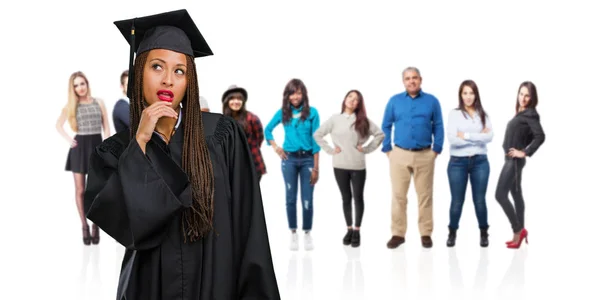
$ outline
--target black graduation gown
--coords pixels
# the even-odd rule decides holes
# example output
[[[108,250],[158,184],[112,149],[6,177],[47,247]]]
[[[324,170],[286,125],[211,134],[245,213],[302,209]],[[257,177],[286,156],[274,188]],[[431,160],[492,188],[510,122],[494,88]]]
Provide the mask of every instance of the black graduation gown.
[[[274,271],[264,215],[261,193],[251,154],[242,129],[233,119],[212,113],[203,113],[204,130],[211,157],[214,174],[214,229],[201,241],[190,243],[189,239],[184,243],[182,229],[182,211],[192,203],[191,188],[187,175],[181,168],[181,159],[183,140],[183,121],[167,146],[155,133],[151,141],[147,143],[145,156],[135,139],[130,140],[128,131],[121,132],[105,140],[92,155],[85,196],[87,217],[126,248],[118,286],[117,300],[200,299],[280,299],[279,292]]]

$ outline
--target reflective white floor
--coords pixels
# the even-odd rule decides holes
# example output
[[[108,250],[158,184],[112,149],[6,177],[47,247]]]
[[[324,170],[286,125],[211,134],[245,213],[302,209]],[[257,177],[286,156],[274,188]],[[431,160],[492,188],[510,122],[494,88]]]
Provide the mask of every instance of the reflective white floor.
[[[526,218],[530,235],[529,244],[518,250],[507,249],[503,243],[510,237],[510,226],[502,210],[492,197],[497,174],[492,174],[488,201],[490,232],[490,247],[485,249],[479,247],[479,233],[470,194],[466,199],[455,249],[445,247],[449,200],[448,190],[441,164],[435,178],[433,249],[421,248],[417,227],[417,205],[413,188],[409,192],[407,242],[396,250],[386,249],[389,237],[390,215],[389,185],[385,167],[376,173],[377,166],[383,165],[385,159],[375,156],[372,161],[373,168],[367,179],[365,212],[361,231],[362,245],[356,249],[343,246],[341,240],[345,232],[341,202],[332,172],[323,171],[315,192],[314,238],[315,248],[312,252],[288,250],[289,236],[285,211],[284,184],[272,161],[273,170],[262,182],[265,211],[276,273],[282,298],[286,300],[305,299],[539,299],[556,295],[563,299],[596,299],[600,265],[595,235],[597,230],[597,204],[590,200],[585,209],[574,200],[567,203],[565,199],[590,199],[584,190],[557,190],[544,188],[561,184],[561,178],[549,177],[543,180],[533,180],[543,175],[541,165],[530,164],[524,196],[527,202]],[[81,229],[74,202],[71,174],[47,171],[54,176],[52,182],[41,182],[33,189],[26,181],[15,182],[13,189],[30,192],[31,198],[15,198],[14,191],[0,190],[0,199],[22,200],[7,202],[10,208],[0,211],[2,245],[0,259],[1,288],[0,299],[72,299],[81,300],[114,299],[123,249],[104,233],[99,246],[84,246],[81,241]],[[328,170],[327,161],[323,161],[322,170]]]
[[[313,233],[316,249],[310,252],[302,250],[294,252],[288,250],[288,234],[284,226],[272,224],[282,220],[279,206],[271,205],[266,210],[268,216],[278,213],[278,218],[273,217],[269,223],[274,262],[282,298],[287,300],[300,299],[534,299],[538,297],[557,296],[584,299],[597,293],[593,289],[597,279],[598,259],[592,249],[564,243],[578,241],[565,239],[560,243],[552,238],[553,234],[535,226],[530,229],[530,244],[516,251],[504,248],[507,230],[491,231],[491,246],[485,250],[478,246],[478,230],[469,228],[460,229],[456,248],[449,249],[445,245],[445,228],[434,235],[434,248],[423,249],[412,225],[406,244],[392,251],[385,247],[388,237],[387,218],[376,218],[373,211],[366,217],[362,235],[362,246],[358,248],[345,247],[340,243],[345,229],[332,225],[327,225],[323,215],[328,211],[337,215],[331,218],[339,224],[341,216],[332,208],[322,208],[315,226],[322,229]],[[31,240],[22,233],[4,230],[8,235],[23,241],[23,246],[16,248],[3,243],[2,265],[4,282],[10,283],[0,290],[0,299],[114,299],[123,248],[105,234],[101,236],[101,243],[97,246],[85,246],[81,243],[74,205],[62,203],[64,214],[53,221],[39,226],[37,240]],[[465,206],[465,224],[472,222],[469,209]],[[274,200],[266,196],[265,203]]]
[[[581,265],[576,265],[557,253],[554,259],[550,260],[546,250],[534,246],[512,251],[499,246],[500,241],[494,240],[494,247],[484,249],[462,243],[454,249],[448,249],[439,243],[429,250],[421,249],[416,239],[409,240],[409,244],[392,251],[386,249],[382,242],[360,248],[337,246],[325,249],[323,238],[318,238],[318,248],[311,252],[300,251],[292,252],[275,247],[274,258],[282,299],[497,299],[532,299],[539,296],[584,294],[587,282],[587,290],[591,291],[591,276],[586,280],[581,272]],[[99,246],[83,246],[72,239],[60,241],[24,251],[32,255],[29,266],[17,269],[14,261],[8,265],[21,277],[0,293],[10,293],[10,289],[24,288],[18,293],[25,299],[40,299],[52,295],[52,299],[114,299],[122,248],[105,236]]]

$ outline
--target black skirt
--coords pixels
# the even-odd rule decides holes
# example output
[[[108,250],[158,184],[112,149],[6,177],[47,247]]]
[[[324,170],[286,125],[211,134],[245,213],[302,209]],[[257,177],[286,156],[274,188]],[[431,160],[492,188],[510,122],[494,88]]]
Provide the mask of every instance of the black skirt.
[[[70,148],[68,153],[65,170],[70,171],[74,173],[78,173],[87,174],[89,161],[90,156],[97,146],[102,143],[102,138],[101,134],[95,134],[91,135],[75,135],[74,138],[78,145],[73,148]]]

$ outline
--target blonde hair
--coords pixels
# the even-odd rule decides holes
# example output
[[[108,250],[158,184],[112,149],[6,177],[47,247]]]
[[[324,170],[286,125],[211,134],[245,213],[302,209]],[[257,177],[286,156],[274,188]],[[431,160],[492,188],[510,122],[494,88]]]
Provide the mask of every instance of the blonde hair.
[[[86,84],[87,88],[87,96],[91,95],[88,78],[80,71],[72,73],[69,79],[68,94],[68,102],[66,107],[67,113],[67,119],[71,128],[75,132],[77,132],[77,124],[76,115],[77,109],[79,102],[79,97],[76,92],[74,86],[74,80],[78,77],[83,78]]]

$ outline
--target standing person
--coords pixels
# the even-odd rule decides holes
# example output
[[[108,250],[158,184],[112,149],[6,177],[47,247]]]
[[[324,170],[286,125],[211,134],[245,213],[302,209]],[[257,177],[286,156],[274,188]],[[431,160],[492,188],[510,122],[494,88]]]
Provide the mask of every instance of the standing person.
[[[244,129],[247,139],[254,161],[259,182],[266,172],[266,168],[260,148],[264,139],[263,127],[259,117],[246,109],[246,104],[248,97],[248,93],[244,88],[231,85],[224,93],[222,97],[223,108],[223,115],[224,115],[234,118]]]
[[[114,22],[130,43],[131,55],[136,54],[135,63],[130,66],[131,127],[130,132],[123,131],[104,141],[92,155],[89,184],[86,190],[88,217],[126,248],[117,293],[117,299],[203,299],[280,299],[272,261],[260,191],[250,152],[241,127],[231,119],[218,114],[201,112],[195,58],[213,54],[211,50],[185,9],[171,12]]]
[[[382,129],[385,134],[382,150],[389,158],[393,198],[392,203],[392,237],[387,244],[388,248],[393,249],[404,243],[407,228],[406,219],[407,195],[412,175],[414,175],[415,188],[418,195],[419,217],[419,228],[422,246],[429,249],[433,245],[431,237],[433,229],[433,185],[435,160],[442,150],[444,139],[444,130],[440,103],[436,97],[430,94],[423,92],[421,88],[422,78],[418,69],[414,67],[408,67],[403,72],[403,81],[406,91],[393,96],[386,105],[382,125]],[[394,130],[394,136],[392,141],[392,126]]]
[[[127,95],[128,79],[128,75],[129,71],[125,70],[121,75],[120,80],[123,97],[116,102],[113,109],[113,122],[115,129],[117,133],[122,131],[129,130],[130,126],[129,112],[130,110],[130,101]]]
[[[316,108],[310,106],[306,86],[300,79],[291,79],[284,88],[282,106],[276,113],[265,128],[265,134],[267,141],[281,159],[281,165],[286,191],[286,207],[289,227],[291,235],[290,249],[295,251],[299,248],[297,231],[297,211],[298,177],[300,181],[300,188],[302,203],[302,228],[305,233],[304,238],[305,250],[312,250],[314,246],[311,234],[313,219],[313,198],[314,186],[317,182],[319,177],[319,156],[320,148],[313,138],[313,134],[320,126],[319,114]],[[282,122],[285,134],[283,147],[279,147],[274,140],[273,129]]]
[[[519,86],[515,110],[515,116],[509,121],[507,125],[503,143],[503,148],[505,155],[505,161],[499,177],[496,192],[496,199],[502,208],[510,222],[513,232],[513,236],[511,240],[506,243],[508,248],[519,248],[524,238],[527,243],[528,232],[525,228],[524,216],[525,206],[521,186],[521,177],[523,169],[526,163],[526,157],[531,157],[545,141],[545,134],[540,122],[540,117],[536,109],[538,102],[538,96],[536,87],[532,82],[526,81]],[[514,203],[514,208],[508,197],[509,191],[512,196]]]
[[[487,247],[489,243],[488,238],[488,228],[486,194],[490,171],[490,167],[487,155],[487,144],[491,142],[494,134],[490,118],[483,108],[478,88],[475,82],[471,80],[465,80],[460,85],[458,95],[458,107],[450,112],[446,131],[448,140],[450,144],[450,159],[448,164],[447,171],[451,195],[449,231],[447,242],[447,247],[454,247],[464,201],[467,185],[470,178],[472,193],[472,197],[480,230],[480,247]]]
[[[342,241],[344,245],[351,245],[357,248],[360,244],[360,229],[364,212],[364,189],[366,178],[366,155],[377,149],[384,139],[384,132],[367,117],[363,95],[357,90],[351,90],[346,95],[342,103],[341,113],[334,115],[321,125],[314,135],[315,142],[327,153],[333,156],[333,163],[334,173],[342,198],[344,215],[347,227],[347,231]],[[331,147],[323,138],[330,133],[335,148]],[[355,219],[353,224],[352,211],[352,198],[354,198]],[[373,140],[367,145],[363,146],[371,136]]]
[[[73,73],[69,78],[68,97],[68,101],[66,105],[62,110],[56,124],[56,129],[66,141],[71,145],[68,153],[65,170],[73,173],[75,186],[76,203],[82,227],[83,235],[83,242],[85,245],[98,244],[100,239],[100,235],[97,224],[93,224],[91,233],[85,214],[84,207],[84,192],[86,184],[86,178],[89,168],[88,164],[90,156],[94,150],[103,140],[102,133],[104,133],[104,138],[110,137],[110,130],[108,122],[108,118],[104,102],[100,99],[92,97],[88,79],[83,73],[78,71]],[[64,129],[64,125],[67,121],[71,129],[76,133],[74,137],[70,137]]]

